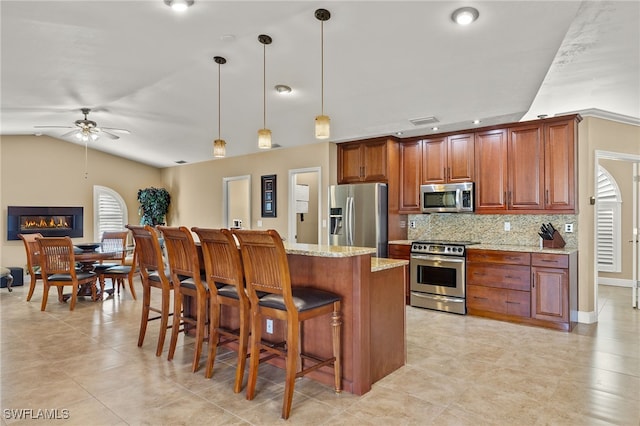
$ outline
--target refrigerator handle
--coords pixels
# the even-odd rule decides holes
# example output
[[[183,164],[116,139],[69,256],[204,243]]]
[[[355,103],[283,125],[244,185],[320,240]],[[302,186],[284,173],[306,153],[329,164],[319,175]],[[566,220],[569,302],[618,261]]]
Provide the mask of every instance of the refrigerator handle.
[[[353,226],[354,214],[353,210],[354,198],[352,197],[347,197],[346,214],[346,234],[347,246],[352,246],[354,238],[353,235]]]

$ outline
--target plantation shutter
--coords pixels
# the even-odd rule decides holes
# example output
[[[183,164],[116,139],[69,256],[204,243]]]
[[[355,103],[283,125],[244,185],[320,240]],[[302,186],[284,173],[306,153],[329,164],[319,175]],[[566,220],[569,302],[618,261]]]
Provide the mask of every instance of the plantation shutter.
[[[127,209],[123,199],[118,193],[108,188],[99,186],[94,186],[94,237],[96,241],[100,241],[105,231],[121,231],[126,229],[127,219]]]
[[[598,271],[607,272],[621,272],[621,260],[620,256],[621,244],[621,233],[620,229],[621,215],[621,207],[620,192],[614,178],[603,168],[599,166],[597,195],[597,228],[596,235]]]

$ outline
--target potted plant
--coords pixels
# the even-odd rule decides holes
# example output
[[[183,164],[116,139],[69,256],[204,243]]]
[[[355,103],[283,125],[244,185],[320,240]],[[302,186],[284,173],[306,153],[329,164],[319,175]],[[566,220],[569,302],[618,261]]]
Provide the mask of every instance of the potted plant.
[[[171,198],[169,193],[166,189],[162,188],[149,187],[138,191],[137,198],[140,204],[139,213],[141,217],[140,225],[149,225],[153,226],[165,224],[164,220],[168,210]]]

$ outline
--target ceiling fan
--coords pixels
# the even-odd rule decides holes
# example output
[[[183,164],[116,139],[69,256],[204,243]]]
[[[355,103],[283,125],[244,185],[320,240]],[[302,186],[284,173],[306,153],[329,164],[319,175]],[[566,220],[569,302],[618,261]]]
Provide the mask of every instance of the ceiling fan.
[[[92,109],[89,108],[82,108],[81,111],[84,116],[84,119],[75,120],[74,126],[33,126],[36,128],[67,128],[74,129],[60,136],[65,137],[73,135],[78,139],[84,142],[86,142],[90,140],[95,141],[102,135],[114,140],[119,139],[119,136],[113,133],[114,132],[126,134],[130,134],[130,130],[105,127],[98,127],[96,122],[88,119],[88,115]]]

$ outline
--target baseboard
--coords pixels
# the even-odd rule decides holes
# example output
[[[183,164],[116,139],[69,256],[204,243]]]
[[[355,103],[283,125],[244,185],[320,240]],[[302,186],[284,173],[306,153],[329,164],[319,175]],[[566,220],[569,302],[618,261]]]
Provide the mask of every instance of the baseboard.
[[[598,277],[597,281],[599,285],[605,285],[623,287],[627,287],[632,288],[634,284],[634,281],[629,279],[609,278],[602,277]]]
[[[582,311],[578,311],[578,323],[591,324],[596,323],[597,321],[597,317],[595,311],[588,311],[590,312]]]

